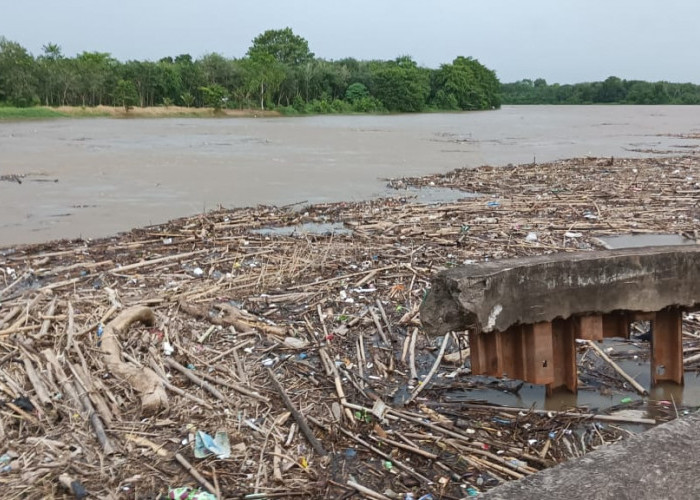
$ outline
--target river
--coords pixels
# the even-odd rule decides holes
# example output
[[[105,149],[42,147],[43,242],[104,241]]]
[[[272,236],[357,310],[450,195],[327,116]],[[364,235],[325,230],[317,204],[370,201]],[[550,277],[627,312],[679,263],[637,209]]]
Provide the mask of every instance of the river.
[[[506,106],[498,111],[401,115],[316,116],[287,118],[161,119],[60,119],[41,121],[0,122],[0,176],[17,174],[22,182],[0,181],[0,247],[63,238],[95,238],[216,208],[269,204],[282,205],[300,202],[355,201],[386,194],[384,178],[444,172],[460,167],[540,162],[578,156],[632,156],[691,153],[700,147],[700,140],[677,137],[681,135],[700,134],[700,108],[689,106]]]

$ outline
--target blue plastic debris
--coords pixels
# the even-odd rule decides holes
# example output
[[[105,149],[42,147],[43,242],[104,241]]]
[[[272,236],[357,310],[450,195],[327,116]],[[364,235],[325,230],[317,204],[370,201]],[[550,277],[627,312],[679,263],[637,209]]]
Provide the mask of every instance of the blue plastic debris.
[[[104,332],[104,328],[102,324],[100,323],[99,325],[98,323],[96,335],[97,337],[97,346],[100,347],[101,345],[101,336],[102,338]]]
[[[512,422],[510,420],[497,417],[493,417],[492,420],[495,424],[496,423],[504,425],[510,425]]]
[[[227,433],[223,431],[217,431],[214,438],[205,432],[201,431],[197,431],[195,435],[195,441],[194,454],[196,458],[205,458],[213,454],[217,456],[220,459],[226,459],[231,456],[231,452],[229,440]]]

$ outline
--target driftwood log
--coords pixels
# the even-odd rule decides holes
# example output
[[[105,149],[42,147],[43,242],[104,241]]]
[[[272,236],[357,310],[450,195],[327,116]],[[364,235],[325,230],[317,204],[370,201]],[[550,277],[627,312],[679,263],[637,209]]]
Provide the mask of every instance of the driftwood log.
[[[133,323],[140,322],[149,325],[153,325],[156,317],[150,308],[143,306],[137,306],[125,310],[105,326],[101,342],[101,350],[105,364],[111,373],[123,379],[141,395],[141,410],[143,415],[152,415],[169,408],[168,400],[163,383],[156,373],[147,367],[139,366],[126,362],[122,359],[120,335],[124,334]]]

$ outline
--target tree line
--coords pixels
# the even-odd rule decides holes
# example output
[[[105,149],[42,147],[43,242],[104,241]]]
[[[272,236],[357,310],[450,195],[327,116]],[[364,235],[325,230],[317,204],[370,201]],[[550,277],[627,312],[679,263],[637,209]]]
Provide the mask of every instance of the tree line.
[[[23,107],[38,105],[53,106],[124,106],[127,110],[134,106],[176,106],[250,109],[255,108],[304,113],[357,112],[417,112],[431,109],[448,110],[480,110],[500,107],[500,83],[495,73],[473,58],[460,56],[436,69],[421,67],[409,55],[390,60],[363,61],[352,58],[328,60],[315,57],[306,40],[287,28],[266,31],[255,38],[243,58],[228,58],[216,53],[209,53],[197,59],[188,54],[162,58],[156,62],[133,60],[121,62],[105,52],[83,52],[73,57],[64,56],[59,45],[52,43],[45,45],[41,54],[35,57],[19,44],[0,36],[0,105]]]
[[[557,83],[549,84],[542,78],[533,80],[527,79],[501,85],[502,100],[503,104],[582,104],[605,103],[632,104],[700,104],[700,85],[689,83],[650,82],[635,80],[626,80],[611,76],[601,82],[591,82],[561,85]]]

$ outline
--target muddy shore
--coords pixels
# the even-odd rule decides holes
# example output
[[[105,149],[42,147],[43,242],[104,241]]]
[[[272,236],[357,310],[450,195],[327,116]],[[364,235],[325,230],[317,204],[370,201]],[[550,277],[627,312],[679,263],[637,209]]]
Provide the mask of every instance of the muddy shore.
[[[323,498],[348,496],[357,491],[376,498],[416,498],[428,493],[445,498],[461,498],[531,474],[629,435],[622,424],[641,430],[695,409],[676,399],[672,407],[662,393],[648,398],[633,397],[619,379],[589,353],[579,367],[582,391],[608,391],[615,402],[609,408],[560,406],[541,412],[480,407],[480,391],[489,386],[516,394],[518,384],[470,376],[466,337],[430,339],[423,333],[417,311],[435,272],[462,262],[598,248],[600,236],[622,233],[667,233],[698,239],[700,160],[694,156],[654,159],[582,158],[555,162],[456,170],[445,174],[392,180],[391,187],[450,188],[464,192],[463,198],[441,203],[417,202],[403,195],[369,201],[220,210],[137,229],[110,238],[0,247],[0,449],[7,459],[0,477],[6,495],[28,498],[67,498],[74,482],[101,498],[154,498],[174,487],[208,488],[226,498]],[[226,434],[230,452],[198,459],[197,431]],[[697,350],[698,318],[686,317],[684,347]],[[442,342],[448,342],[445,359],[425,387],[420,386],[438,357]],[[595,418],[604,412],[613,422]]]

